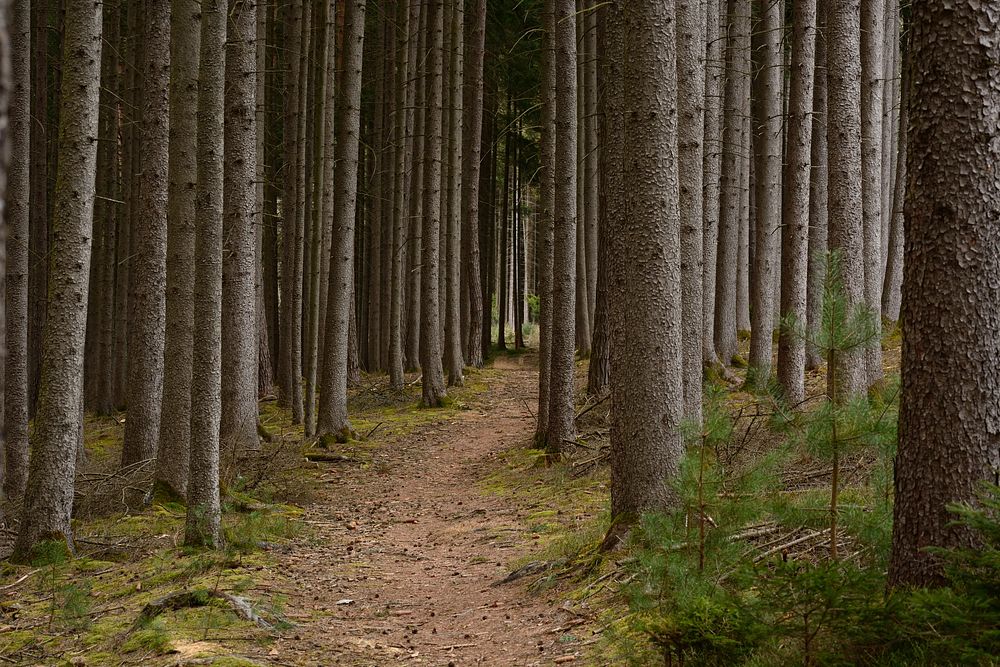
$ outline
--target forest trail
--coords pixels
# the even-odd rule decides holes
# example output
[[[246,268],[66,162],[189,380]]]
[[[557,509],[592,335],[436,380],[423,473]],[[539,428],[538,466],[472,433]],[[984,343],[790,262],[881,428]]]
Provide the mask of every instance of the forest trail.
[[[286,615],[297,627],[282,633],[263,658],[272,665],[382,665],[399,663],[441,665],[547,665],[570,660],[552,630],[573,617],[525,589],[523,582],[496,586],[508,573],[511,561],[537,547],[522,521],[525,512],[502,498],[483,493],[482,479],[501,465],[499,454],[512,447],[525,445],[533,434],[534,418],[528,406],[534,405],[538,374],[531,356],[498,359],[495,367],[503,369],[470,409],[434,422],[378,451],[372,466],[332,466],[324,470],[323,485],[303,517],[313,528],[277,557],[274,576],[265,587],[287,598]]]

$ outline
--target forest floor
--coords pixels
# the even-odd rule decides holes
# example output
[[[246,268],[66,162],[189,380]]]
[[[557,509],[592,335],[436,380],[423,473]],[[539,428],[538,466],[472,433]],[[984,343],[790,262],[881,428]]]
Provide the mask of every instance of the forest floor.
[[[88,470],[78,480],[78,503],[90,516],[75,521],[79,553],[75,559],[42,561],[25,568],[0,563],[0,665],[358,665],[507,665],[610,664],[597,656],[608,621],[611,577],[570,564],[599,542],[607,499],[607,471],[591,463],[540,465],[540,453],[531,449],[538,377],[533,354],[500,354],[489,369],[470,372],[465,387],[452,392],[452,405],[439,411],[418,408],[416,381],[403,396],[390,396],[383,379],[369,378],[352,396],[352,421],[362,438],[330,449],[302,448],[284,412],[273,403],[262,403],[264,425],[280,438],[258,466],[229,481],[224,521],[228,548],[219,554],[182,548],[183,507],[166,501],[141,509],[109,510],[126,500],[131,482],[115,478],[122,420],[87,420]],[[173,606],[176,594],[194,591],[192,600]],[[0,557],[13,531],[0,529]]]

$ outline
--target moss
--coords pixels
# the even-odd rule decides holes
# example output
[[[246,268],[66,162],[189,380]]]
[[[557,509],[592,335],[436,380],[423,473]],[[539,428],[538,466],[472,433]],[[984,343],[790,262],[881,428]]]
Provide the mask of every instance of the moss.
[[[171,649],[170,637],[166,630],[165,623],[160,619],[154,619],[145,627],[140,628],[131,633],[121,646],[122,652],[133,652],[141,650],[161,655],[168,653]]]

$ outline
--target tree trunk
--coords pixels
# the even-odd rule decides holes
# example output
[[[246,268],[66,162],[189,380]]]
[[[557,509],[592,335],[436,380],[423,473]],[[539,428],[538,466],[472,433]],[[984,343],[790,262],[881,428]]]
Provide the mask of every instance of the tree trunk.
[[[128,372],[128,416],[125,426],[121,463],[125,466],[155,457],[159,439],[164,355],[167,230],[167,175],[169,136],[169,77],[170,3],[150,2],[142,15],[146,33],[144,39],[142,120],[139,130],[139,165],[140,169],[138,211],[133,229],[134,251],[130,254]]]
[[[329,278],[322,271],[322,259],[327,213],[332,205],[333,187],[326,178],[333,170],[333,154],[327,154],[327,145],[332,152],[333,140],[332,118],[334,114],[335,101],[331,99],[332,90],[330,65],[335,63],[334,46],[331,34],[327,0],[317,2],[317,33],[314,45],[314,79],[313,132],[310,139],[313,143],[313,162],[310,176],[315,194],[309,220],[310,240],[308,244],[309,270],[306,280],[310,289],[306,317],[305,373],[306,389],[304,403],[304,436],[311,437],[315,432],[316,399],[321,323],[321,282]]]
[[[421,254],[422,243],[423,195],[425,160],[426,91],[424,81],[427,75],[427,17],[428,11],[427,0],[412,0],[419,9],[418,14],[419,20],[411,13],[411,29],[415,30],[414,39],[418,49],[411,56],[412,71],[409,76],[413,89],[413,122],[410,179],[409,230],[409,278],[407,312],[406,366],[411,370],[419,368],[423,359],[420,353],[421,340],[421,315],[424,308],[421,290],[423,264]]]
[[[403,329],[403,307],[405,292],[405,277],[403,273],[403,261],[407,243],[407,230],[405,190],[407,143],[407,117],[411,115],[411,110],[404,108],[407,97],[407,81],[409,44],[408,27],[409,8],[404,0],[398,0],[397,11],[397,58],[393,92],[398,110],[394,122],[397,140],[394,149],[394,164],[396,187],[393,193],[393,242],[391,260],[391,296],[388,363],[391,387],[395,390],[402,390],[404,382]]]
[[[581,94],[581,108],[584,115],[583,136],[584,160],[582,164],[584,171],[584,208],[581,214],[586,246],[587,312],[588,332],[587,348],[591,353],[597,298],[599,239],[599,157],[602,149],[598,139],[598,121],[597,110],[598,100],[597,7],[599,0],[580,0],[587,8],[580,20],[584,34],[582,44],[586,54],[581,60],[584,85]]]
[[[782,162],[781,130],[782,122],[782,35],[783,17],[779,3],[772,0],[755,0],[760,18],[754,37],[759,69],[754,77],[752,95],[755,213],[753,217],[755,248],[751,270],[751,344],[747,380],[750,385],[762,390],[770,379],[774,328],[776,263],[779,240],[778,223],[781,218],[782,186],[781,180]]]
[[[810,160],[812,141],[813,76],[815,71],[816,13],[816,0],[798,0],[794,2],[788,112],[786,123],[787,143],[783,182],[781,244],[781,313],[783,318],[792,318],[795,328],[781,327],[778,349],[777,374],[786,402],[797,406],[804,398],[805,340],[797,328],[806,323],[809,230]]]
[[[703,239],[704,211],[703,207],[705,107],[705,21],[700,0],[677,0],[676,40],[678,127],[679,188],[681,223],[681,270],[683,365],[684,416],[695,423],[700,424],[702,415],[702,368],[703,264],[704,258]]]
[[[807,338],[814,341],[822,326],[822,317],[828,259],[827,225],[828,217],[828,169],[826,124],[827,112],[826,36],[825,25],[826,7],[817,4],[816,61],[814,71],[814,89],[812,109],[812,142],[811,149],[809,233],[807,292]],[[806,366],[810,369],[818,369],[823,362],[823,354],[816,345],[806,344]]]
[[[864,230],[862,207],[861,121],[857,112],[861,99],[860,26],[859,0],[844,0],[829,6],[827,11],[828,103],[827,134],[829,157],[829,223],[829,246],[837,255],[840,282],[849,309],[863,308],[865,303]],[[834,371],[841,396],[853,396],[866,388],[865,357],[861,351],[853,350],[838,354],[838,368]]]
[[[623,200],[628,213],[615,221],[613,257],[612,337],[611,512],[613,522],[606,542],[608,546],[646,511],[666,510],[677,502],[670,483],[679,471],[683,442],[679,428],[683,413],[682,352],[680,273],[681,256],[678,169],[678,122],[672,111],[678,82],[672,2],[646,3],[623,3],[624,34],[630,36],[623,69],[624,107],[629,113],[624,147]]]
[[[21,523],[14,549],[13,560],[29,563],[37,544],[44,540],[62,540],[72,549],[70,519],[73,505],[75,464],[81,436],[84,338],[95,189],[101,53],[102,5],[84,0],[67,0],[66,7],[60,119],[64,125],[59,137],[57,174],[52,225],[53,237],[59,240],[51,248],[47,317],[40,374],[41,393],[35,418],[31,457]]]
[[[210,0],[201,4],[201,35],[198,83],[196,226],[195,238],[194,327],[193,331],[190,462],[185,542],[189,546],[219,547],[221,514],[219,485],[220,427],[222,403],[221,394],[221,353],[223,222],[225,83],[225,51],[227,31],[227,7],[223,0]]]
[[[462,172],[462,238],[465,290],[468,296],[468,327],[465,342],[465,351],[467,364],[478,369],[484,365],[480,333],[484,316],[484,308],[479,277],[480,273],[479,215],[481,191],[479,187],[482,164],[481,142],[483,131],[483,116],[484,94],[483,70],[487,0],[474,0],[473,13],[468,16],[468,38],[465,43],[464,74]]]
[[[7,232],[5,249],[6,269],[5,335],[6,347],[3,404],[4,429],[0,465],[3,494],[9,498],[20,498],[24,492],[28,471],[28,342],[27,338],[28,314],[29,231],[30,225],[31,74],[29,61],[31,37],[31,0],[20,0],[12,5],[9,30],[9,48],[11,81],[9,113],[9,165],[6,171],[6,192],[3,216]]]
[[[441,132],[443,88],[442,71],[444,16],[442,0],[430,0],[427,9],[428,42],[424,129],[423,220],[421,247],[421,303],[420,355],[422,374],[422,403],[428,407],[440,407],[446,395],[445,383],[441,359],[442,345],[439,319],[439,227],[441,222],[442,152]]]
[[[602,8],[598,21],[598,32],[599,86],[601,93],[598,100],[599,140],[602,147],[600,158],[600,199],[598,276],[592,350],[588,373],[588,395],[596,397],[605,395],[609,390],[611,345],[609,293],[613,258],[611,253],[613,226],[619,223],[623,213],[622,186],[623,154],[625,137],[623,107],[622,63],[624,55],[623,33],[621,28],[620,3]]]
[[[460,310],[461,288],[461,182],[463,121],[462,114],[463,102],[464,0],[451,0],[450,30],[452,38],[450,77],[449,85],[451,90],[447,124],[451,137],[449,142],[448,179],[447,191],[449,200],[447,224],[447,274],[445,283],[447,292],[445,331],[445,352],[448,371],[448,385],[459,386],[463,384],[464,361],[461,333],[461,314]]]
[[[577,232],[577,93],[576,11],[573,0],[550,0],[553,4],[555,27],[555,69],[556,135],[554,178],[555,182],[553,215],[552,325],[549,412],[546,448],[551,456],[558,457],[564,447],[575,439],[574,382],[574,347],[576,338],[574,306],[576,302]]]
[[[506,327],[507,321],[509,257],[508,248],[508,234],[510,214],[511,186],[511,157],[513,138],[513,133],[511,129],[513,112],[511,103],[509,72],[507,78],[507,111],[504,121],[505,130],[504,135],[504,160],[502,190],[503,201],[499,224],[499,262],[497,262],[499,278],[497,286],[498,325],[496,345],[501,350],[506,350]]]
[[[545,2],[543,8],[543,26],[540,92],[542,104],[541,114],[542,120],[540,143],[540,201],[538,258],[540,319],[539,328],[539,383],[536,434],[534,438],[536,447],[545,448],[548,441],[550,388],[551,384],[551,350],[553,315],[553,251],[556,133],[556,90],[555,45],[556,31],[554,2]]]
[[[747,56],[750,36],[750,11],[749,0],[727,0],[728,33],[725,50],[725,75],[720,207],[716,277],[716,289],[714,331],[715,348],[722,363],[730,364],[737,353],[737,292],[741,217],[741,178],[744,143],[742,101],[747,94],[744,72],[748,70]]]
[[[888,239],[887,262],[882,293],[882,314],[885,319],[894,323],[899,319],[901,304],[901,289],[903,280],[904,238],[904,230],[905,222],[904,207],[906,193],[908,113],[910,94],[910,68],[909,57],[907,53],[901,88],[900,107],[899,111],[898,154],[893,186],[894,191]],[[903,32],[900,37],[903,51],[908,52],[908,32]]]
[[[705,106],[705,131],[703,190],[703,310],[702,327],[703,363],[709,367],[719,363],[714,342],[716,284],[716,266],[719,243],[720,199],[720,171],[724,147],[722,141],[722,125],[724,65],[722,43],[720,35],[720,0],[708,0],[706,10],[706,49],[704,102]],[[722,0],[722,12],[726,3]]]
[[[881,311],[882,269],[882,211],[883,201],[882,178],[882,114],[884,83],[885,0],[861,0],[861,34],[860,38],[862,73],[861,106],[862,171],[864,280],[865,304],[876,315]],[[867,387],[881,381],[884,374],[882,366],[882,350],[879,339],[864,349]]]
[[[168,244],[164,376],[160,438],[153,489],[184,499],[187,492],[189,446],[191,437],[192,357],[194,319],[195,236],[197,173],[198,88],[200,39],[200,5],[194,0],[173,0],[171,14],[170,147],[168,161]]]
[[[348,362],[351,312],[354,307],[354,256],[360,129],[360,112],[366,0],[349,0],[345,6],[342,77],[340,82],[337,109],[335,163],[335,187],[333,252],[330,269],[325,344],[317,428],[317,435],[330,434],[339,439],[346,439],[351,432],[347,411]]]
[[[257,0],[229,0],[229,42],[225,56],[226,70],[224,188],[224,227],[222,327],[222,408],[219,443],[229,456],[257,445],[257,376],[256,253],[255,229],[258,223],[259,205],[256,199],[256,158],[257,142],[255,125]]]
[[[996,438],[1000,420],[1000,328],[996,287],[1000,280],[1000,194],[994,166],[1000,162],[1000,102],[996,93],[1000,88],[1000,1],[985,2],[952,4],[916,3],[912,4],[911,51],[912,96],[909,109],[908,170],[902,316],[903,337],[899,445],[896,461],[893,539],[888,578],[891,586],[925,586],[945,583],[942,558],[926,548],[978,548],[983,538],[970,527],[957,524],[949,503],[975,503],[982,482],[995,482],[1000,459]]]

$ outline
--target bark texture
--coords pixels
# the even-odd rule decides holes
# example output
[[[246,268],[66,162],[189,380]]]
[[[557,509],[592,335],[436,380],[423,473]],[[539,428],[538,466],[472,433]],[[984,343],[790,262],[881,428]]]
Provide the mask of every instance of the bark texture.
[[[782,196],[781,261],[780,301],[781,313],[787,325],[781,327],[778,346],[777,369],[778,381],[789,404],[797,406],[804,398],[805,339],[797,329],[806,324],[809,231],[811,155],[813,120],[810,116],[813,106],[813,78],[815,69],[816,15],[816,0],[796,0],[793,10],[792,41],[788,110],[786,125],[787,137]]]
[[[429,407],[441,407],[446,391],[441,355],[442,346],[439,316],[440,227],[441,221],[442,149],[443,50],[444,14],[442,0],[430,0],[427,7],[427,21],[429,42],[427,55],[426,104],[424,130],[423,214],[421,248],[421,284],[420,357],[422,374],[422,403]]]
[[[827,135],[829,167],[828,172],[828,236],[830,249],[836,254],[841,285],[849,309],[863,308],[865,303],[863,218],[862,203],[861,121],[858,112],[861,94],[860,21],[859,0],[844,0],[827,7],[827,46],[828,102]],[[836,384],[841,395],[852,396],[866,388],[865,357],[860,349],[837,354]]]
[[[225,102],[225,47],[227,31],[227,6],[224,0],[208,0],[201,3],[201,23],[197,133],[197,165],[195,253],[194,313],[192,362],[190,469],[188,487],[185,545],[219,547],[221,510],[219,482],[221,399],[221,342],[223,223],[223,157]]]
[[[197,177],[196,151],[198,94],[198,69],[200,45],[200,7],[196,0],[173,0],[171,19],[170,146],[168,162],[168,239],[164,377],[160,437],[154,484],[167,493],[184,499],[187,490],[189,447],[191,432],[191,400],[195,253],[195,200]]]
[[[623,69],[624,105],[628,115],[623,178],[625,207],[630,214],[617,219],[615,226],[614,298],[612,302],[612,340],[611,508],[613,527],[609,537],[638,519],[644,511],[668,509],[676,500],[669,481],[677,474],[684,447],[679,427],[683,412],[680,271],[681,256],[678,170],[677,121],[672,102],[677,90],[673,2],[635,3],[623,3],[624,34],[630,38]]]
[[[888,579],[892,586],[922,586],[943,583],[942,560],[924,549],[928,547],[976,547],[979,539],[971,529],[956,524],[946,505],[957,502],[975,503],[978,483],[996,480],[1000,464],[997,436],[1000,431],[1000,324],[996,287],[1000,280],[1000,179],[994,166],[1000,162],[1000,2],[914,3],[912,7],[912,96],[910,102],[906,220],[906,258],[903,283],[903,338],[899,446],[896,462],[893,540]]]
[[[129,262],[129,335],[127,372],[128,410],[122,452],[122,465],[126,466],[155,457],[159,440],[165,331],[165,306],[167,235],[167,171],[169,151],[170,2],[163,0],[148,3],[144,13],[143,105],[139,136],[139,198]]]
[[[576,338],[575,323],[577,248],[577,84],[576,13],[574,0],[552,0],[555,26],[555,148],[554,171],[552,305],[552,331],[550,357],[550,382],[548,424],[546,448],[554,457],[575,437],[574,414],[574,347]]]
[[[40,372],[41,391],[32,437],[32,452],[20,528],[14,547],[14,560],[30,561],[35,547],[41,540],[63,540],[72,548],[70,521],[73,502],[73,486],[76,458],[81,436],[83,367],[95,185],[101,52],[102,5],[91,0],[67,0],[65,7],[65,30],[60,117],[65,125],[58,142],[59,158],[53,204],[52,233],[54,242],[51,248],[47,316]]]
[[[228,455],[257,445],[257,405],[258,371],[256,292],[256,229],[259,222],[259,205],[256,200],[257,144],[255,115],[257,82],[255,41],[257,30],[257,0],[229,0],[228,41],[225,57],[226,81],[225,110],[224,208],[223,215],[224,232],[222,326],[222,409],[220,429],[220,445]]]
[[[330,269],[325,344],[317,430],[320,435],[331,434],[342,439],[351,433],[347,412],[348,361],[351,311],[354,305],[353,291],[354,269],[355,221],[357,207],[358,160],[360,133],[360,108],[366,0],[348,0],[344,22],[343,70],[337,107],[336,146],[334,157],[336,166],[333,241],[333,252]]]
[[[11,80],[8,129],[10,160],[6,175],[7,179],[3,213],[7,231],[5,288],[6,348],[3,406],[4,429],[0,470],[3,494],[9,498],[20,498],[24,491],[28,470],[28,342],[27,338],[28,316],[28,291],[30,208],[30,128],[31,76],[29,59],[31,38],[31,1],[25,0],[13,3],[9,25],[11,68]]]

